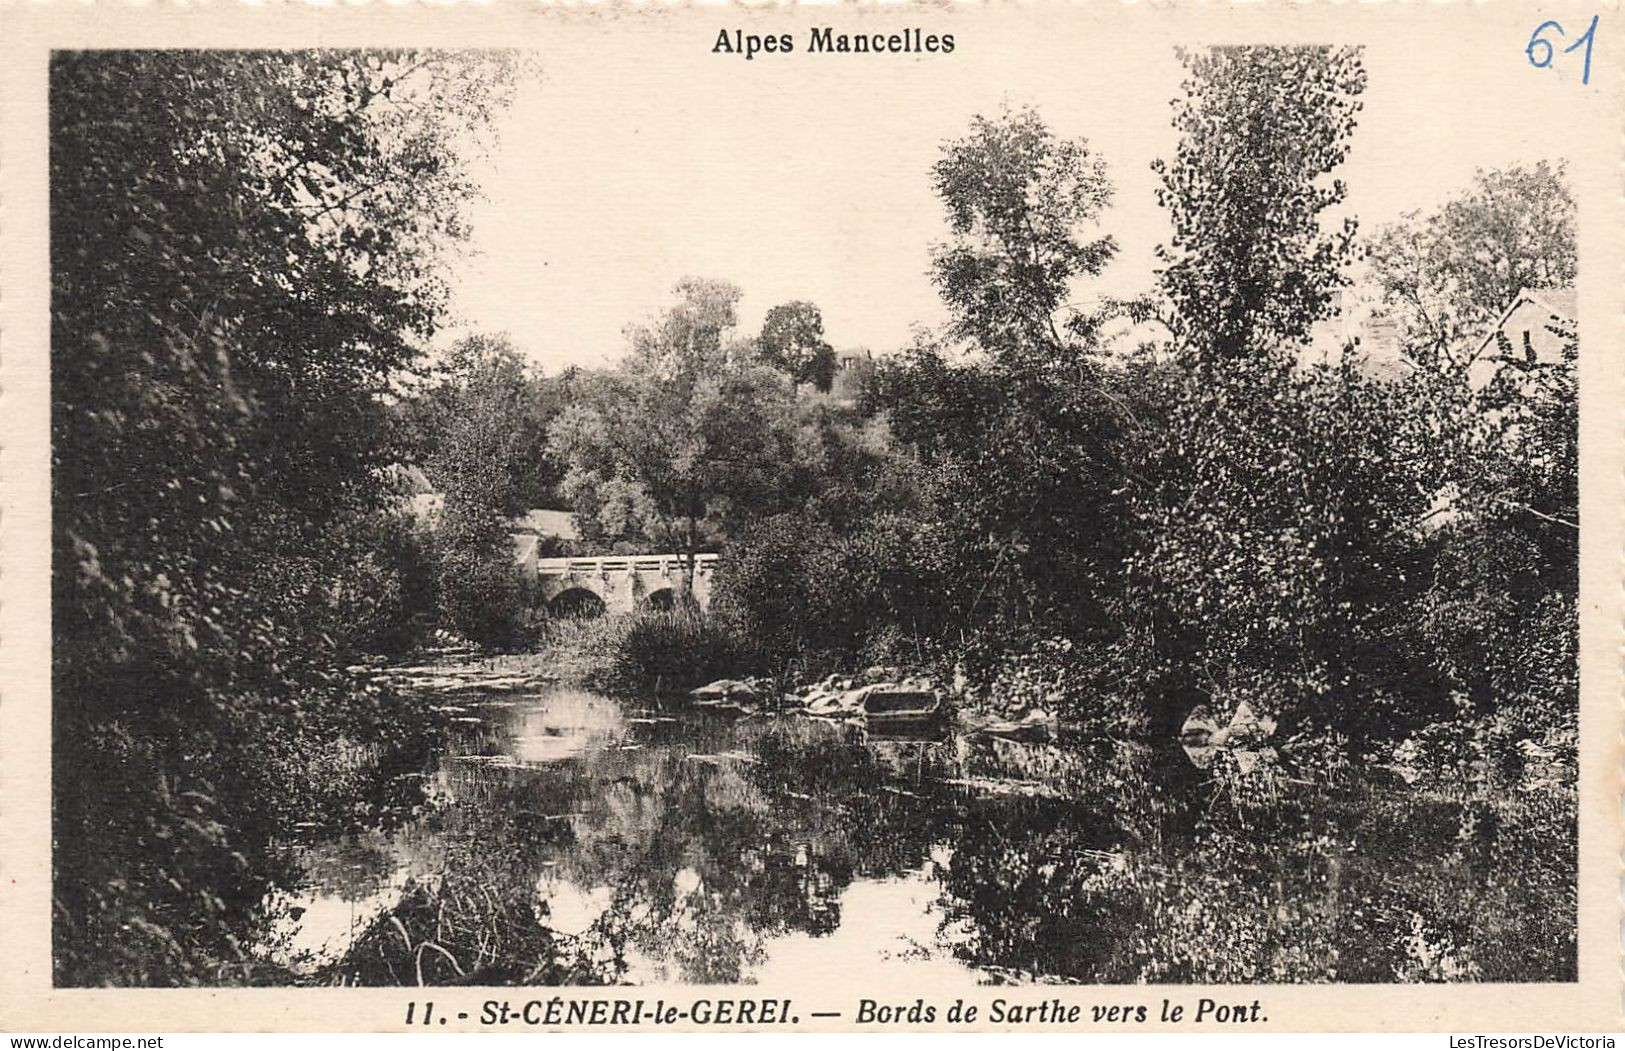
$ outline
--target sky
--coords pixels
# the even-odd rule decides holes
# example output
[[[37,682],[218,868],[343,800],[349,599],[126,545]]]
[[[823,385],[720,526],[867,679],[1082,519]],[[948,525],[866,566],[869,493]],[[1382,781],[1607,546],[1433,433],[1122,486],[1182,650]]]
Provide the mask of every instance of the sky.
[[[687,274],[728,280],[742,287],[741,332],[754,332],[771,305],[800,298],[820,306],[831,343],[885,354],[908,343],[912,326],[937,324],[944,315],[929,278],[929,248],[947,235],[941,206],[931,190],[930,171],[944,141],[964,134],[973,114],[995,115],[1003,105],[1033,105],[1061,137],[1083,137],[1106,162],[1117,193],[1101,227],[1121,245],[1116,259],[1081,295],[1128,295],[1150,287],[1156,245],[1168,235],[1150,162],[1173,152],[1170,108],[1182,75],[1171,38],[1157,32],[1126,33],[1106,47],[1083,26],[1061,31],[1030,18],[978,19],[951,14],[926,16],[931,29],[956,32],[956,53],[936,57],[784,55],[743,59],[710,53],[717,28],[700,19],[677,31],[615,30],[615,47],[592,46],[605,35],[604,24],[584,23],[545,39],[536,52],[542,71],[498,121],[499,145],[475,170],[484,195],[471,209],[472,239],[453,277],[456,334],[505,331],[544,370],[610,364],[624,352],[623,329],[671,303],[671,287]],[[1521,61],[1522,38],[1503,34],[1444,61],[1393,35],[1370,41],[1365,57],[1370,83],[1349,159],[1339,173],[1351,187],[1347,206],[1368,232],[1411,209],[1432,207],[1467,187],[1475,170],[1557,157],[1579,84],[1558,70],[1542,75]],[[842,21],[880,24],[882,15],[852,16]],[[886,28],[922,21],[886,15]]]

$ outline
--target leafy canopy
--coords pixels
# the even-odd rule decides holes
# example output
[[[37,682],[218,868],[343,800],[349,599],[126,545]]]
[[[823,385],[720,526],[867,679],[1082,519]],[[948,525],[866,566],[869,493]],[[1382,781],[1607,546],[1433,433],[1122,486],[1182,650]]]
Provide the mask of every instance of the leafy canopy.
[[[648,323],[627,329],[630,352],[624,367],[581,384],[578,397],[549,428],[549,448],[568,467],[560,489],[574,507],[589,539],[691,554],[720,542],[725,522],[773,499],[782,484],[781,467],[791,455],[791,393],[781,374],[754,362],[754,347],[732,338],[740,290],[723,282],[689,279],[675,287],[676,302]]]
[[[1474,362],[1491,324],[1522,290],[1572,287],[1577,276],[1576,211],[1561,164],[1539,163],[1476,173],[1470,190],[1431,213],[1412,212],[1380,231],[1370,249],[1372,273],[1386,311],[1396,323],[1402,351],[1422,368],[1460,373]]]
[[[952,333],[998,358],[1053,357],[1092,326],[1087,316],[1067,306],[1073,279],[1098,274],[1117,250],[1111,237],[1083,235],[1110,202],[1112,191],[1103,162],[1083,140],[1059,140],[1034,109],[1006,111],[996,118],[974,117],[969,134],[946,144],[933,170],[934,186],[945,207],[952,238],[933,249],[934,282],[953,316]]]
[[[1346,185],[1329,175],[1346,157],[1367,78],[1357,48],[1293,47],[1224,47],[1180,53],[1190,75],[1173,107],[1173,123],[1181,137],[1172,160],[1153,163],[1162,181],[1157,200],[1168,210],[1174,233],[1170,244],[1159,248],[1161,290],[1171,308],[1169,320],[1179,347],[1206,362],[1255,356],[1304,339],[1314,323],[1330,315],[1356,228],[1351,218],[1329,235],[1323,229],[1323,212],[1344,201]]]
[[[829,391],[833,382],[836,365],[835,349],[825,340],[822,315],[817,306],[807,301],[794,301],[771,308],[765,317],[758,341],[759,352],[763,361],[786,372],[797,383],[806,383],[823,392]]]

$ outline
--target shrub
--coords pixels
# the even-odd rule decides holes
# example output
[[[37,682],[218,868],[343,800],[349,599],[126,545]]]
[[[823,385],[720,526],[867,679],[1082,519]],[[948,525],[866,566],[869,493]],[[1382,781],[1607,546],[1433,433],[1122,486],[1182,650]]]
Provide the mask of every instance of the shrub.
[[[518,640],[524,600],[522,582],[516,569],[507,558],[490,556],[480,551],[443,545],[438,553],[438,587],[441,615],[445,623],[470,640],[483,646],[502,648],[511,646]]]
[[[481,647],[507,648],[519,643],[531,598],[513,558],[512,542],[502,512],[493,505],[459,492],[454,500],[448,498],[435,541],[438,604],[441,621]]]
[[[358,687],[341,675],[332,674],[262,692],[185,693],[178,685],[160,691],[170,705],[149,710],[140,723],[89,720],[73,710],[56,713],[54,978],[61,986],[251,984],[288,980],[257,948],[274,919],[261,906],[271,891],[291,887],[299,875],[277,845],[307,831],[380,827],[410,815],[422,801],[422,779],[400,775],[422,769],[436,729],[423,710],[374,687]]]
[[[1039,640],[995,659],[981,692],[988,704],[1001,713],[1014,718],[1033,710],[1045,710],[1058,717],[1067,730],[1095,736],[1136,737],[1144,734],[1149,725],[1145,712],[1135,699],[1108,682],[1105,663],[1067,638],[1054,637]]]
[[[737,638],[750,638],[757,664],[814,675],[861,663],[892,659],[923,632],[921,609],[931,607],[934,592],[923,586],[918,572],[917,525],[902,515],[876,515],[844,534],[801,513],[766,518],[729,547],[716,585],[715,610]]]
[[[368,653],[401,654],[416,644],[434,619],[436,575],[429,535],[408,515],[383,513],[358,519],[346,534],[347,541],[329,602],[334,612],[336,638],[344,648]]]
[[[737,676],[747,670],[741,648],[730,633],[717,621],[691,609],[681,608],[668,611],[647,610],[602,620],[603,634],[593,647],[598,657],[586,671],[587,684],[601,689],[622,692],[653,689],[687,689],[724,676]]]

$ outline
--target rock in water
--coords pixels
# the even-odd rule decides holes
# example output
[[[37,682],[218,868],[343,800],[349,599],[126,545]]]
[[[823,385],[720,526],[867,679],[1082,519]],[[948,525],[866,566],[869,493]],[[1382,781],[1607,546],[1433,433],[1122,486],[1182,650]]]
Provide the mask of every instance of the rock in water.
[[[894,681],[900,677],[901,671],[897,666],[875,665],[867,668],[862,672],[860,678],[864,683],[872,685],[882,685]]]
[[[698,700],[759,700],[762,694],[755,685],[742,680],[720,679],[690,691],[690,696]]]
[[[1031,743],[1041,743],[1053,740],[1055,719],[1048,713],[1038,708],[1027,713],[1021,720],[1015,721],[1002,720],[988,723],[980,728],[980,732],[1005,739]]]
[[[1272,717],[1259,717],[1246,700],[1238,703],[1235,711],[1227,723],[1221,726],[1205,705],[1199,705],[1190,712],[1178,738],[1188,757],[1195,766],[1205,769],[1212,763],[1219,749],[1228,749],[1236,759],[1238,768],[1244,773],[1251,772],[1260,756],[1273,757],[1275,751],[1266,744],[1278,725]]]
[[[829,717],[845,717],[858,715],[860,710],[844,703],[848,691],[840,691],[820,689],[815,688],[804,697],[804,709],[808,714]]]

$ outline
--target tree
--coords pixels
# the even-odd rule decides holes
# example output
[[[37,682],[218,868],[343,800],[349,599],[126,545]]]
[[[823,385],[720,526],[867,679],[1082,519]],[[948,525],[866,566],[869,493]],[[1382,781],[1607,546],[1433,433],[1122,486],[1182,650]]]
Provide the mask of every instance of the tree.
[[[952,332],[1000,359],[1027,355],[1048,358],[1093,329],[1094,319],[1066,305],[1071,282],[1077,277],[1097,275],[1115,253],[1116,244],[1109,236],[1083,237],[1080,230],[1095,222],[1112,197],[1104,164],[1083,140],[1059,140],[1034,110],[1005,111],[996,118],[975,117],[968,135],[945,145],[933,171],[934,186],[946,209],[953,238],[933,251],[933,269],[939,292],[953,314]]]
[[[1004,641],[1039,630],[1091,632],[1102,623],[1120,533],[1118,435],[1132,415],[1098,352],[1098,317],[1069,304],[1075,283],[1099,273],[1116,250],[1111,239],[1092,230],[1112,195],[1104,164],[1083,140],[1060,140],[1036,112],[1029,109],[973,119],[968,135],[945,143],[932,173],[952,238],[932,251],[937,288],[950,312],[949,339],[968,344],[972,353],[964,363],[950,362],[951,348],[925,339],[898,364],[882,370],[878,385],[897,434],[924,462],[925,544],[949,590],[941,602],[946,619],[968,637]]]
[[[1575,203],[1567,185],[1564,166],[1541,161],[1532,166],[1476,173],[1471,190],[1432,213],[1411,212],[1381,231],[1371,246],[1372,274],[1386,311],[1396,321],[1402,351],[1425,370],[1464,374],[1473,361],[1492,323],[1522,290],[1573,286],[1577,270]]]
[[[1346,186],[1329,175],[1345,159],[1366,79],[1357,48],[1293,47],[1223,47],[1180,54],[1190,75],[1174,105],[1173,125],[1182,134],[1173,161],[1152,164],[1162,181],[1157,199],[1168,210],[1174,231],[1171,245],[1159,247],[1159,284],[1178,347],[1205,364],[1269,354],[1303,341],[1314,323],[1330,315],[1356,229],[1351,218],[1333,235],[1322,232],[1322,214],[1345,199]]]
[[[467,482],[476,471],[486,472],[479,499],[508,517],[549,503],[564,469],[546,451],[547,428],[568,398],[566,377],[546,377],[520,354],[507,334],[468,336],[450,346],[433,384],[402,404],[417,445],[412,451],[427,470],[430,484],[443,493]]]
[[[1430,404],[1413,439],[1419,456],[1427,460],[1433,491],[1459,490],[1493,465],[1486,461],[1473,464],[1485,417],[1499,413],[1504,406],[1491,404],[1503,391],[1474,383],[1475,364],[1482,354],[1501,349],[1495,339],[1485,339],[1500,315],[1522,290],[1571,287],[1576,275],[1575,208],[1562,165],[1539,164],[1476,174],[1471,188],[1432,213],[1411,212],[1379,232],[1370,249],[1370,279],[1377,289],[1381,310],[1394,323],[1400,351],[1414,367],[1415,395]]]
[[[438,52],[61,52],[52,65],[53,429],[59,651],[74,666],[127,657],[122,631],[151,632],[155,646],[182,661],[271,658],[221,619],[283,618],[290,596],[247,590],[279,552],[307,553],[338,516],[381,501],[380,471],[391,461],[382,397],[431,331],[444,295],[434,261],[461,230],[458,208],[471,190],[447,127],[478,128],[514,75],[506,57]]]
[[[1372,273],[1385,312],[1395,323],[1401,351],[1414,367],[1407,379],[1407,393],[1418,409],[1400,432],[1419,468],[1417,482],[1431,499],[1419,523],[1427,535],[1428,583],[1413,609],[1436,673],[1445,687],[1504,731],[1535,738],[1573,732],[1577,702],[1578,500],[1577,362],[1579,334],[1572,320],[1552,319],[1548,335],[1560,350],[1556,357],[1533,361],[1494,328],[1501,313],[1521,291],[1571,286],[1576,275],[1575,209],[1561,165],[1538,164],[1476,174],[1470,188],[1431,213],[1412,212],[1380,232],[1371,249]],[[1473,368],[1482,353],[1503,362],[1492,372]]]
[[[829,392],[833,382],[836,363],[835,349],[825,340],[821,312],[814,304],[804,301],[794,301],[773,307],[766,315],[758,341],[761,357],[766,363],[787,373],[796,384],[807,383],[822,392]]]
[[[1574,746],[1578,705],[1578,614],[1579,580],[1577,328],[1570,322],[1552,326],[1562,342],[1558,361],[1524,363],[1514,357],[1478,396],[1483,408],[1474,418],[1456,461],[1459,470],[1449,514],[1431,535],[1429,584],[1415,607],[1442,678],[1480,713],[1497,716],[1497,728],[1512,738],[1567,734],[1568,748]]]
[[[108,51],[54,53],[50,69],[53,451],[53,629],[57,866],[59,981],[179,982],[243,957],[223,916],[246,914],[260,877],[239,867],[277,808],[243,769],[261,770],[253,726],[291,740],[308,717],[312,682],[330,677],[351,545],[329,540],[387,503],[384,397],[433,329],[445,295],[435,261],[462,232],[460,208],[471,190],[464,151],[507,95],[519,71],[511,55],[394,51]],[[106,808],[145,819],[110,836]],[[84,770],[118,771],[116,779],[84,779]]]
[[[649,323],[628,328],[630,351],[624,367],[580,388],[582,396],[562,413],[549,430],[550,449],[568,466],[561,488],[587,529],[602,540],[654,545],[685,556],[684,586],[691,591],[695,557],[705,546],[719,544],[729,522],[771,502],[782,487],[782,465],[791,457],[791,391],[775,371],[752,363],[753,348],[730,341],[740,290],[724,283],[689,279],[675,287],[678,302]]]
[[[1330,174],[1344,157],[1366,78],[1356,50],[1319,47],[1241,47],[1182,54],[1190,75],[1174,108],[1174,125],[1182,132],[1173,162],[1156,164],[1175,231],[1158,284],[1175,351],[1170,367],[1151,374],[1156,425],[1141,431],[1132,496],[1137,537],[1129,563],[1129,651],[1146,684],[1157,730],[1169,733],[1201,695],[1242,691],[1267,708],[1300,712],[1311,701],[1335,718],[1354,709],[1349,699],[1372,685],[1349,680],[1376,663],[1350,657],[1362,647],[1376,646],[1393,624],[1387,600],[1406,591],[1403,533],[1422,500],[1395,439],[1403,407],[1383,385],[1365,379],[1351,356],[1333,366],[1302,369],[1297,358],[1315,323],[1330,314],[1352,249],[1353,219],[1324,233],[1321,213],[1343,199],[1344,186]]]
[[[698,384],[727,370],[748,364],[753,355],[750,346],[730,338],[737,324],[737,306],[742,294],[737,286],[721,281],[691,277],[679,281],[672,291],[678,301],[649,323],[627,327],[630,370],[666,385],[679,395],[687,396]]]
[[[460,341],[449,352],[445,381],[432,395],[437,423],[428,469],[431,478],[444,495],[436,546],[441,610],[454,627],[476,642],[499,645],[513,641],[518,628],[521,588],[512,556],[509,521],[539,501],[557,474],[546,452],[546,429],[551,420],[543,386],[505,336],[473,336]]]

